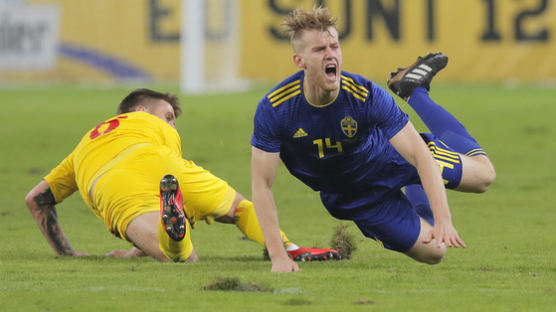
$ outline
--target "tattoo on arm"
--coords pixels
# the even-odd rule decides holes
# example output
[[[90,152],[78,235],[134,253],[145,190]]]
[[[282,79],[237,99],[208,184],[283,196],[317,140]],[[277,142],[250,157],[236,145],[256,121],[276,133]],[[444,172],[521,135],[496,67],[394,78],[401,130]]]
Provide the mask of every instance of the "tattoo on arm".
[[[36,205],[36,209],[40,214],[39,225],[44,234],[51,243],[53,247],[58,254],[73,254],[74,250],[63,232],[59,224],[57,214],[55,207],[56,201],[49,187],[48,189],[33,198]]]
[[[56,251],[62,254],[73,254],[73,249],[71,245],[62,230],[58,222],[58,219],[56,209],[53,207],[50,211],[46,219],[45,229],[47,234],[50,238],[52,242],[55,246]]]
[[[37,207],[35,208],[38,210],[42,210],[46,207],[54,206],[56,203],[54,196],[50,188],[49,188],[44,191],[44,192],[37,195],[33,198],[35,203]]]

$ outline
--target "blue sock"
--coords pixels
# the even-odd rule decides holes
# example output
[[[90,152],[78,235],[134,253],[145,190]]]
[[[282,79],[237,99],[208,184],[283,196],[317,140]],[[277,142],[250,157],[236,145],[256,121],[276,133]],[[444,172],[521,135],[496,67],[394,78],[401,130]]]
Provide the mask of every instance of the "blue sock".
[[[457,152],[465,155],[472,156],[481,154],[485,155],[485,153],[475,139],[471,136],[463,125],[450,113],[441,106],[437,104],[430,98],[427,90],[423,87],[418,87],[413,92],[409,98],[408,103],[420,117],[432,133]]]
[[[434,220],[432,211],[427,197],[425,192],[423,188],[420,184],[416,184],[412,185],[405,186],[405,194],[408,199],[409,200],[419,216],[428,222],[429,224],[434,225]]]

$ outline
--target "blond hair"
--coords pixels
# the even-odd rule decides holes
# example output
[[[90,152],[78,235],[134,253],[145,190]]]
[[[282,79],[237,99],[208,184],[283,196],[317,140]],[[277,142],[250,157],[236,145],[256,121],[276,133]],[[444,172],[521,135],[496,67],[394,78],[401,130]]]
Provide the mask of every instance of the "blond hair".
[[[295,49],[295,42],[303,36],[303,31],[308,30],[314,30],[325,31],[332,27],[336,27],[336,18],[333,18],[327,8],[320,6],[314,6],[311,12],[298,8],[291,12],[282,24],[285,28]]]

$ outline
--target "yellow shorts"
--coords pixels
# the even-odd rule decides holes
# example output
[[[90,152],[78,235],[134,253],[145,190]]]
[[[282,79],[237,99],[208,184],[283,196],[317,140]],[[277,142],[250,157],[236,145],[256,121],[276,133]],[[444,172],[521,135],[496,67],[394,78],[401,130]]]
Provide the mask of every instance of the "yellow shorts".
[[[193,227],[199,219],[210,223],[216,218],[226,215],[231,207],[237,192],[225,182],[208,171],[190,161],[185,160],[170,149],[162,146],[147,145],[133,152],[111,168],[98,179],[94,188],[94,196],[93,209],[105,223],[109,230],[116,236],[126,239],[126,230],[130,221],[142,214],[160,210],[159,185],[161,178],[167,174],[172,174],[178,179],[183,196],[185,211]]]

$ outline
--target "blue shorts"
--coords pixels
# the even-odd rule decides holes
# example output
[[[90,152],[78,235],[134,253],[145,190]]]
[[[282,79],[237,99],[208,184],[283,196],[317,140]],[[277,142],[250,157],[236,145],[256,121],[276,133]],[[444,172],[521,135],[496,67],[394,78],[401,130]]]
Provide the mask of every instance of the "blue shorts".
[[[332,215],[338,218],[352,220],[366,237],[371,238],[377,241],[386,248],[400,252],[404,252],[410,249],[416,241],[420,232],[420,218],[411,204],[400,189],[394,194],[390,194],[379,202],[369,202],[367,198],[357,196],[354,194],[341,194],[321,193],[321,197],[322,201]],[[335,207],[342,211],[341,205],[348,207],[349,212],[342,215],[336,214],[337,209],[333,210],[329,208]]]
[[[389,199],[376,206],[367,214],[365,218],[353,220],[363,234],[367,237],[374,239],[386,248],[401,252],[406,252],[414,245],[418,238],[421,230],[420,218],[406,197],[400,191],[400,195]]]
[[[392,169],[392,174],[400,175],[400,179],[390,179],[394,181],[400,181],[397,185],[392,185],[378,181],[372,181],[368,187],[355,191],[347,191],[338,193],[326,192],[321,192],[321,200],[329,212],[336,218],[354,221],[358,227],[365,236],[379,241],[385,248],[401,252],[406,252],[414,245],[420,233],[420,217],[401,190],[404,186],[412,184],[419,184],[420,180],[416,169],[411,166],[404,166],[400,169]],[[440,167],[446,188],[454,188],[459,185],[462,174],[462,165],[460,156],[436,137],[430,134],[421,134],[421,135]]]

